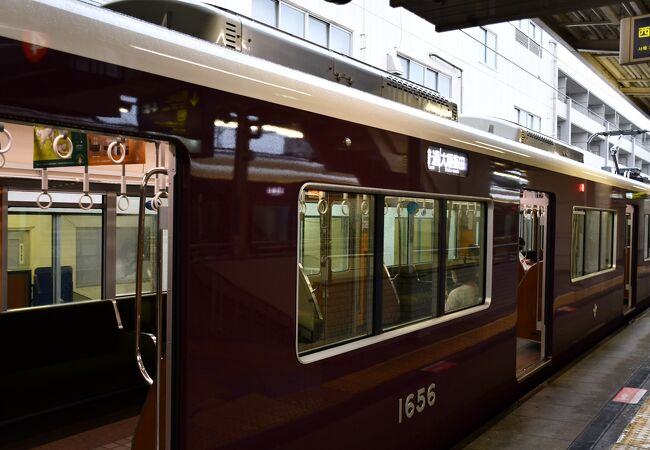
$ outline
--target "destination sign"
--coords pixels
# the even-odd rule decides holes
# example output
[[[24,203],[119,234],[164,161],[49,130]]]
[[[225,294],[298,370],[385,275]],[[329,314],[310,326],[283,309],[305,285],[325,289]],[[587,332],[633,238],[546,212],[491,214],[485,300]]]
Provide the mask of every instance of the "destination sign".
[[[648,16],[633,18],[633,46],[632,50],[633,60],[646,59],[650,56],[650,17]]]
[[[622,18],[620,24],[619,61],[620,65],[631,64],[637,64],[650,60],[650,15],[645,15],[641,16]]]
[[[459,176],[466,176],[468,171],[468,158],[467,154],[446,149],[439,147],[430,146],[427,151],[427,166],[429,170],[442,173]]]

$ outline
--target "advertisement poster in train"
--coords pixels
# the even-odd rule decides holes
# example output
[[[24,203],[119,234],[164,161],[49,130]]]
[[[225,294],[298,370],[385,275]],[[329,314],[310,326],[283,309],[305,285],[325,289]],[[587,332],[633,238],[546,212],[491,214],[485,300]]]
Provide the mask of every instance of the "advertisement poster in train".
[[[88,134],[87,138],[88,144],[87,157],[89,166],[104,165],[111,165],[115,164],[108,156],[109,145],[113,144],[114,157],[121,158],[121,148],[115,140],[115,137],[93,134]],[[146,164],[146,158],[145,141],[130,139],[125,139],[122,145],[124,146],[126,154],[121,164]]]
[[[87,162],[87,139],[85,134],[63,129],[59,129],[44,127],[34,127],[34,141],[33,164],[34,168],[66,167],[77,166],[85,166]],[[53,146],[56,141],[59,153],[58,155]],[[72,144],[72,149],[67,148],[70,141]],[[64,158],[59,155],[69,156]]]

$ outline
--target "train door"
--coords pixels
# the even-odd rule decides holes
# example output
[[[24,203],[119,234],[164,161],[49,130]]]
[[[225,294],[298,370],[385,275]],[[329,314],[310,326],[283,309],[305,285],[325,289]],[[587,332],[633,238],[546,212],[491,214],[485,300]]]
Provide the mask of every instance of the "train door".
[[[144,175],[141,187],[138,215],[135,277],[136,281],[135,306],[136,310],[135,333],[136,361],[142,377],[150,386],[132,441],[132,449],[138,450],[171,448],[171,406],[169,400],[171,396],[171,374],[172,310],[172,262],[173,241],[172,226],[173,210],[172,206],[173,184],[169,180],[173,179],[175,159],[171,153],[162,152],[160,161]],[[156,277],[155,295],[156,315],[155,336],[151,337],[156,349],[154,366],[148,368],[144,363],[141,354],[141,341],[148,334],[142,332],[140,320],[142,309],[142,281],[145,274],[144,268],[145,248],[148,244],[144,231],[145,225],[144,221],[146,209],[153,209],[157,214],[156,247],[153,251],[153,270],[161,276]],[[155,179],[155,195],[149,201],[146,197],[146,191],[149,181]]]
[[[167,178],[151,179],[149,184],[142,181],[144,171],[158,165],[174,167],[169,144],[111,135],[100,135],[82,130],[68,131],[50,128],[40,124],[5,123],[5,134],[12,144],[3,150],[0,159],[0,251],[0,311],[3,342],[12,342],[0,375],[0,396],[8,407],[0,409],[0,423],[18,423],[28,417],[44,417],[57,410],[57,421],[73,432],[79,408],[89,404],[89,423],[95,423],[96,415],[125,417],[119,432],[133,433],[138,419],[134,411],[141,406],[143,384],[136,371],[136,363],[146,374],[165,374],[164,360],[170,336],[161,325],[155,326],[155,310],[159,309],[158,320],[162,321],[166,290],[171,287],[167,260],[171,260],[169,223]],[[89,428],[83,432],[93,446],[111,445],[109,432]],[[30,429],[30,433],[42,433],[50,427]],[[169,394],[157,391],[155,397],[168,398]],[[151,176],[161,176],[166,170],[158,169]],[[22,439],[21,432],[13,436],[4,439]],[[137,338],[138,358],[133,357]],[[137,320],[132,320],[133,309],[137,310]],[[136,192],[141,196],[139,213]],[[138,298],[134,308],[134,292]],[[79,155],[68,158],[73,151]]]
[[[635,217],[633,205],[626,205],[625,244],[624,282],[625,283],[623,307],[623,312],[626,313],[632,311],[635,306],[634,287],[633,281],[636,279],[635,275],[636,269],[634,256],[635,256],[636,241],[634,231],[634,225]]]
[[[549,196],[545,193],[524,190],[521,195],[519,214],[519,254],[518,277],[517,310],[517,336],[516,369],[518,378],[523,377],[541,365],[546,359],[546,341],[547,337],[546,318],[546,287],[547,257]]]

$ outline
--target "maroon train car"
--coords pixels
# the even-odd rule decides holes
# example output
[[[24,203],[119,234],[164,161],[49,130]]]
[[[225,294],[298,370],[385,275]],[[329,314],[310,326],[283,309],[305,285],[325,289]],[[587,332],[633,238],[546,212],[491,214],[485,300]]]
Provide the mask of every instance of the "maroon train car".
[[[2,44],[0,116],[7,122],[58,126],[167,143],[172,150],[167,235],[168,289],[158,300],[161,312],[155,365],[137,360],[151,384],[134,440],[134,448],[230,449],[443,448],[453,445],[502,408],[648,304],[650,263],[648,184],[587,167],[579,160],[579,153],[548,139],[543,150],[529,143],[544,138],[529,130],[519,130],[529,140],[520,142],[458,123],[454,104],[436,94],[309,45],[213,7],[151,1],[139,15],[138,2],[118,2],[109,7],[158,23],[167,8],[173,8],[177,32],[110,11],[70,2],[8,0],[0,8]],[[289,47],[333,61],[329,68],[296,70],[295,65],[274,63],[258,57],[274,49],[286,56]],[[187,35],[199,19],[225,27],[212,41]],[[134,113],[125,120],[112,120],[125,98],[134,99]],[[37,62],[26,58],[23,48],[36,45],[45,50]],[[356,81],[332,73],[335,65]]]

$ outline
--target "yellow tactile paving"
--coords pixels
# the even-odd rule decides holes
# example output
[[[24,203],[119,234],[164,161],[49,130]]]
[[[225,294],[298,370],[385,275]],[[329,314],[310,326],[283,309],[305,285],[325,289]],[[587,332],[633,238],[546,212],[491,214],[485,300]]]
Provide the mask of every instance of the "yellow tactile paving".
[[[645,402],[630,423],[620,436],[616,443],[612,448],[618,450],[629,449],[650,449],[650,402],[647,398]]]

